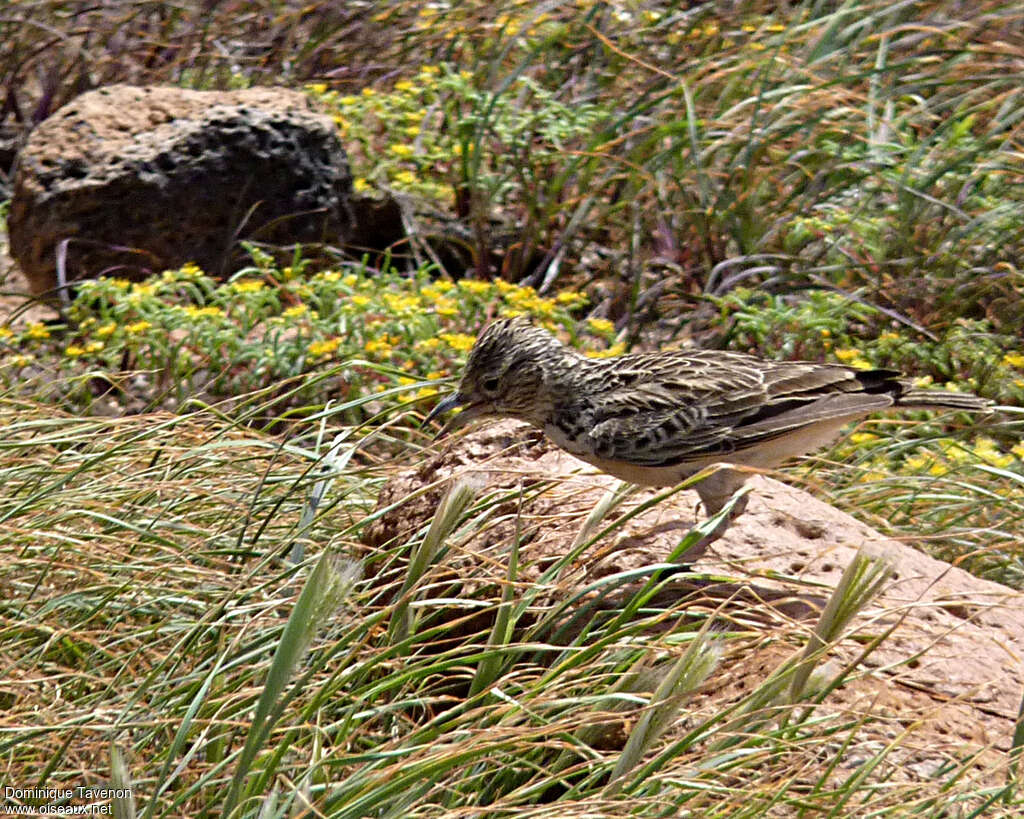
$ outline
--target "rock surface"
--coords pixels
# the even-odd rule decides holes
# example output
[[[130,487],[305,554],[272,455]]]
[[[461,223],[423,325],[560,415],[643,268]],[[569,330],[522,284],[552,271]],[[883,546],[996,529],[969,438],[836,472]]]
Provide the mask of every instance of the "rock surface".
[[[347,159],[331,117],[315,112],[304,94],[280,88],[258,88],[225,92],[117,85],[83,94],[36,127],[19,155],[9,218],[10,251],[23,270],[35,295],[51,292],[58,285],[56,256],[65,239],[67,280],[105,274],[136,278],[193,260],[211,274],[228,274],[244,261],[236,240],[247,237],[276,243],[317,242],[345,243],[352,230],[350,199],[351,180]]]
[[[762,636],[745,650],[733,651],[688,709],[691,714],[734,700],[760,683],[801,644],[846,566],[861,549],[886,558],[894,570],[884,590],[855,620],[848,638],[829,650],[836,667],[851,664],[858,670],[820,707],[870,717],[859,734],[884,747],[896,737],[906,738],[888,759],[904,777],[925,779],[950,759],[975,752],[980,777],[998,783],[1003,777],[1024,679],[1024,593],[973,576],[883,535],[802,491],[766,477],[753,476],[748,509],[694,567],[716,575],[704,599],[720,601],[734,594],[735,617]],[[619,482],[548,444],[527,426],[503,421],[443,444],[440,454],[390,481],[379,494],[378,511],[393,506],[370,526],[364,539],[371,556],[392,539],[406,537],[430,521],[453,477],[471,481],[481,494],[506,494],[491,521],[454,546],[445,559],[464,593],[506,582],[507,546],[519,532],[521,580],[534,583],[545,567],[568,552],[589,513]],[[700,518],[696,493],[682,490],[633,518],[578,557],[560,576],[557,594],[563,600],[603,577],[661,563]],[[655,495],[654,490],[637,490],[605,523]],[[859,663],[866,640],[892,628],[880,646]],[[851,747],[841,769],[856,764],[858,749]]]

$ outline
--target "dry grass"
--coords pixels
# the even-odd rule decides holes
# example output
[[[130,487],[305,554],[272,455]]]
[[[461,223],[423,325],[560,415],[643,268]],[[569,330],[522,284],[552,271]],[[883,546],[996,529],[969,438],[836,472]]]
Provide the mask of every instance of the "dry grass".
[[[402,574],[372,575],[353,586],[359,538],[381,481],[396,465],[359,467],[359,454],[334,476],[314,517],[305,516],[308,498],[324,475],[325,454],[246,432],[208,414],[97,419],[53,416],[49,408],[7,401],[0,406],[0,477],[7,488],[0,503],[4,715],[0,733],[6,780],[21,787],[103,785],[110,781],[112,747],[123,755],[140,816],[214,816],[238,805],[242,815],[281,815],[309,803],[328,816],[526,814],[545,803],[561,815],[635,815],[786,816],[827,809],[860,816],[902,807],[929,815],[940,804],[958,804],[967,812],[989,801],[988,816],[1013,815],[1021,795],[1003,786],[1000,757],[957,755],[932,780],[908,773],[899,761],[934,757],[927,734],[897,731],[861,704],[815,706],[820,678],[801,696],[791,675],[809,670],[800,625],[767,634],[745,628],[711,638],[702,604],[683,598],[662,609],[647,592],[587,624],[568,644],[547,642],[545,618],[557,623],[572,592],[544,582],[518,596],[464,575],[462,600],[448,596],[434,566],[449,559],[429,543],[456,540],[508,513],[509,498],[482,496],[440,506],[433,528],[383,546],[373,565],[397,565],[426,549],[423,579],[398,597]],[[744,668],[749,685],[700,690],[700,680],[716,665]],[[590,523],[598,541],[616,530],[612,506]],[[300,535],[311,557],[298,566],[287,559]],[[509,590],[517,586],[517,561],[505,564]],[[525,644],[519,636],[527,612],[532,624]]]

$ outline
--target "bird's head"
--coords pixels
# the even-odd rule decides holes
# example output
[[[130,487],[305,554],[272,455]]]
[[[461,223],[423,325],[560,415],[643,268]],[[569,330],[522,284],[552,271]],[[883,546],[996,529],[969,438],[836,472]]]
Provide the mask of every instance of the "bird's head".
[[[551,407],[550,375],[564,365],[566,358],[574,358],[575,354],[568,350],[550,333],[533,325],[523,317],[497,320],[486,327],[473,346],[457,390],[434,407],[424,423],[459,406],[463,410],[442,429],[441,435],[458,428],[479,417],[492,416],[517,418],[541,426]]]

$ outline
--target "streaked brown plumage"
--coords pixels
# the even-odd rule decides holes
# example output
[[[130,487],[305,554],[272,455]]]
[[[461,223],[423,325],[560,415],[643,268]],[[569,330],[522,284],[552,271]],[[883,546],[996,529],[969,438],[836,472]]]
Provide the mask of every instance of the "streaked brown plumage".
[[[715,463],[768,469],[829,444],[847,423],[876,411],[892,408],[930,408],[984,411],[989,402],[970,394],[917,389],[893,370],[860,370],[836,364],[763,360],[750,355],[719,351],[672,351],[635,354],[606,359],[589,359],[522,318],[495,320],[474,343],[458,389],[435,407],[426,420],[459,406],[464,408],[442,431],[450,431],[482,416],[516,417],[542,430],[554,443],[581,459],[621,479],[647,486],[671,486]],[[695,486],[709,515],[716,514],[743,483],[747,473],[724,468]],[[734,507],[733,518],[743,510]]]

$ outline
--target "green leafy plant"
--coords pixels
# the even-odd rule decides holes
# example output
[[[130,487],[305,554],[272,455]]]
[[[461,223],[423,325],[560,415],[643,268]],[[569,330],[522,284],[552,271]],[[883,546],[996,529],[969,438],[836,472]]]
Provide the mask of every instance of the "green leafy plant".
[[[67,314],[68,326],[31,325],[22,330],[0,329],[0,342],[5,352],[1,373],[9,385],[44,370],[63,384],[65,401],[88,405],[93,398],[90,380],[102,376],[111,384],[125,383],[127,371],[143,382],[134,386],[148,403],[175,407],[192,398],[218,402],[282,384],[288,397],[277,409],[322,405],[329,399],[345,405],[366,394],[406,385],[398,398],[408,402],[436,396],[440,381],[457,373],[475,338],[465,330],[476,330],[492,315],[529,314],[546,327],[566,333],[596,354],[608,352],[608,327],[584,325],[578,337],[571,312],[587,302],[583,295],[568,290],[543,298],[532,288],[508,283],[434,279],[424,271],[409,277],[356,264],[312,274],[300,265],[278,269],[266,255],[253,249],[256,264],[221,284],[190,264],[136,284],[114,278],[83,282]],[[338,374],[338,362],[362,362]]]

